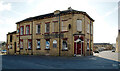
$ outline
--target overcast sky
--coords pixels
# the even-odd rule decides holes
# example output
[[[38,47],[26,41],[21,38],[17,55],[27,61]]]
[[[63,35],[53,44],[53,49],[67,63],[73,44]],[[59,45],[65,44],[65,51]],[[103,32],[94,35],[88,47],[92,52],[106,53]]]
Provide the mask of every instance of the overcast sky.
[[[0,41],[6,41],[6,35],[8,32],[12,32],[16,30],[16,25],[15,23],[22,20],[26,18],[35,16],[49,13],[54,12],[56,10],[65,10],[69,7],[71,6],[73,9],[81,11],[85,11],[86,12],[95,20],[94,25],[94,43],[114,43],[116,42],[116,38],[118,33],[118,1],[120,0],[0,0]]]

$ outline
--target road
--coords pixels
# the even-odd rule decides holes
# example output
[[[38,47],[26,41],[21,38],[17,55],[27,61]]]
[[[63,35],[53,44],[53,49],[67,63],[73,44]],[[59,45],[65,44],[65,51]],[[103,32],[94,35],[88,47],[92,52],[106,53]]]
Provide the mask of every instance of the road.
[[[103,51],[98,53],[94,53],[94,56],[102,57],[103,58],[112,60],[117,61],[119,61],[120,63],[120,53],[113,52],[110,50],[108,51]]]
[[[13,55],[15,56],[9,55],[2,55],[2,68],[5,69],[118,69],[118,62],[116,61],[111,60],[95,56],[91,56],[79,57],[62,57],[46,56],[36,56],[20,55],[17,56]]]

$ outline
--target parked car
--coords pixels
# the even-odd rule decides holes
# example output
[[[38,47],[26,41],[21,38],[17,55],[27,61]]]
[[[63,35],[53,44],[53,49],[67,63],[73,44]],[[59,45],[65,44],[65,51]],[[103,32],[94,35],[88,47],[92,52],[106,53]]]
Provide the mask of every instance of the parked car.
[[[115,52],[115,49],[113,49],[112,52]]]
[[[95,51],[93,52],[95,53],[99,53],[99,51],[97,50]]]
[[[3,53],[4,53],[8,52],[5,50],[0,51]]]

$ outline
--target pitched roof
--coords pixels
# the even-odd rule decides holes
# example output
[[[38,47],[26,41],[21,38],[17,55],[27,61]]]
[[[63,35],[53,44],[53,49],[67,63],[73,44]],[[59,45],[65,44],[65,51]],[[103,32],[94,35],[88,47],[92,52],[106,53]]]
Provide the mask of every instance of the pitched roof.
[[[8,34],[6,35],[12,34],[16,34],[16,31],[12,31],[14,32],[8,32]]]
[[[55,16],[54,13],[50,13],[46,14],[33,17],[30,17],[16,23],[17,24],[21,23],[22,22],[35,20],[43,19],[47,17],[54,17]],[[72,9],[71,11],[70,9],[68,10],[60,11],[60,15],[65,14],[71,13],[76,14],[77,13],[81,13],[87,16],[90,20],[94,21],[86,12],[74,10]]]

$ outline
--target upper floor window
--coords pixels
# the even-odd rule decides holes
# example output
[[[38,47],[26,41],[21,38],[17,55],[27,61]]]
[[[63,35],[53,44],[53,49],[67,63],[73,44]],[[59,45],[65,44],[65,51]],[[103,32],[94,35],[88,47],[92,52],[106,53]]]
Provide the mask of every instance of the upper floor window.
[[[46,41],[46,49],[50,49],[50,40],[48,38]]]
[[[68,23],[64,21],[64,23],[62,20],[61,27],[61,31],[67,31],[68,24],[66,24]]]
[[[12,42],[12,35],[10,35],[10,42]]]
[[[45,26],[45,33],[49,33],[50,31],[50,23],[46,23]]]
[[[78,18],[77,23],[77,31],[82,31],[82,20],[79,20]]]
[[[40,40],[41,39],[37,40],[37,49],[40,49]]]
[[[52,32],[58,32],[58,25],[57,27],[58,22],[56,21],[52,23]]]
[[[24,33],[24,26],[21,26],[20,31],[20,35],[23,35]]]
[[[91,34],[93,34],[93,28],[92,23],[90,24],[91,30]]]
[[[30,25],[26,25],[26,34],[30,34]]]
[[[36,25],[36,33],[39,34],[40,32],[40,24]]]
[[[19,33],[19,29],[17,29],[17,33]]]
[[[90,24],[88,22],[87,27],[88,25],[87,32],[88,33],[90,33]]]

